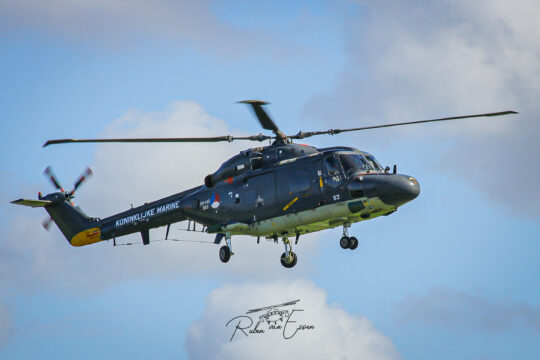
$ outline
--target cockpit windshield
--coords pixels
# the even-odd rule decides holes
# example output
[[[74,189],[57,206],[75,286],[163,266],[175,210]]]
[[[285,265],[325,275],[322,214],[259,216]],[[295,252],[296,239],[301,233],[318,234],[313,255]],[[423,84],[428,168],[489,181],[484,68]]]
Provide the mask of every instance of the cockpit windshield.
[[[363,156],[359,154],[340,154],[339,157],[346,175],[349,176],[356,172],[362,171],[367,172],[367,171],[374,170],[379,172],[383,170],[379,163],[375,159],[373,156],[369,155]]]
[[[369,164],[372,168],[378,171],[384,171],[382,167],[375,158],[371,155],[366,155],[365,157]]]
[[[357,154],[340,154],[339,157],[346,175],[348,176],[358,171],[366,171],[370,169],[370,168],[367,162],[361,155]]]

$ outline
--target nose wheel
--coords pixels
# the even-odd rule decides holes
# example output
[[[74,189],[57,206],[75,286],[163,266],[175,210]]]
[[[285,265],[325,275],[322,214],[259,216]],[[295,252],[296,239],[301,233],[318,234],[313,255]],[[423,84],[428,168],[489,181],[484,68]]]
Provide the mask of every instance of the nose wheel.
[[[341,239],[340,240],[340,244],[341,248],[353,250],[357,248],[359,243],[358,239],[355,237],[349,237],[348,234],[348,229],[350,228],[350,224],[348,223],[343,225],[343,235]]]

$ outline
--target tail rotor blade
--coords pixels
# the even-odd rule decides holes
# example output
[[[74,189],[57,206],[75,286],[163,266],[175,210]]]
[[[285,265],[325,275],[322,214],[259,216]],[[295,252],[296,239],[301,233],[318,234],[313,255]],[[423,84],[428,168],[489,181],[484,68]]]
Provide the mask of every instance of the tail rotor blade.
[[[74,193],[85,181],[87,179],[93,174],[92,170],[88,167],[87,167],[83,174],[79,177],[79,179],[75,182],[73,190],[72,189],[71,194],[75,194]]]
[[[56,177],[52,171],[52,168],[49,166],[45,169],[44,174],[51,182],[55,188],[62,191],[63,192],[64,191],[62,187]]]

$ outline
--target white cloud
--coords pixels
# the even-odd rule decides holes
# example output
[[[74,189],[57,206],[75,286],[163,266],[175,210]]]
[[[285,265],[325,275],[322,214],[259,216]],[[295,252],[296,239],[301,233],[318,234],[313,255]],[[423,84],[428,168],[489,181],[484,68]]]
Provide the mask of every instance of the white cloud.
[[[283,268],[279,261],[284,246],[262,239],[258,246],[254,237],[233,236],[233,247],[235,254],[227,264],[222,264],[218,257],[219,246],[212,244],[214,235],[179,231],[186,228],[186,223],[172,224],[170,238],[210,242],[205,244],[194,242],[156,242],[146,246],[119,246],[113,249],[111,241],[78,248],[71,247],[54,225],[50,232],[45,232],[39,223],[47,216],[41,209],[33,209],[5,204],[11,208],[7,215],[10,224],[0,245],[0,284],[32,289],[46,286],[71,291],[89,291],[123,279],[157,275],[174,277],[205,273],[228,278],[238,276],[256,278],[265,278],[290,274],[290,270]],[[90,165],[95,175],[79,189],[75,202],[90,216],[103,218],[128,209],[131,203],[135,206],[174,194],[203,183],[204,176],[216,170],[221,163],[253,143],[229,143],[187,144],[101,144],[97,146],[94,162]],[[167,137],[212,136],[242,133],[228,128],[223,121],[208,115],[199,104],[187,101],[179,101],[171,104],[165,111],[145,112],[131,110],[108,126],[102,135],[106,137]],[[311,270],[310,257],[317,249],[317,233],[302,238],[295,248],[300,260],[293,271],[300,274]],[[141,244],[140,233],[116,239],[118,243],[131,242]],[[165,238],[165,228],[150,230],[151,241]],[[38,191],[32,189],[23,197],[30,197]]]
[[[374,328],[373,324],[365,317],[348,313],[337,305],[328,305],[325,291],[304,280],[294,280],[262,283],[229,284],[215,290],[208,296],[206,308],[200,319],[191,325],[186,336],[185,348],[189,359],[207,359],[211,358],[228,359],[337,359],[397,359],[401,358],[390,339]],[[225,326],[228,321],[236,316],[243,315],[250,309],[297,300],[301,301],[290,308],[305,310],[293,314],[296,325],[314,325],[314,329],[297,332],[291,339],[286,341],[280,331],[270,330],[262,334],[249,334],[247,337],[239,332],[230,342],[234,328],[232,324]],[[268,324],[260,326],[260,329],[268,329]],[[255,313],[254,319],[259,317],[263,313]]]
[[[540,173],[532,164],[536,163],[536,154],[540,153],[540,124],[535,118],[540,109],[537,99],[540,95],[540,47],[535,39],[540,27],[533,14],[539,14],[539,4],[533,1],[508,2],[504,1],[456,1],[434,2],[362,1],[358,17],[351,17],[346,28],[348,63],[339,77],[334,91],[316,96],[306,107],[306,114],[337,127],[335,119],[341,119],[340,127],[346,127],[354,118],[357,125],[415,120],[437,117],[507,110],[518,110],[522,115],[500,118],[489,118],[440,124],[422,125],[369,132],[364,138],[366,144],[388,144],[388,138],[393,139],[392,143],[407,147],[413,142],[432,149],[439,157],[438,170],[461,177],[486,193],[499,204],[502,194],[508,193],[508,178],[497,175],[504,169],[529,169],[530,175],[511,177],[511,189],[528,189],[511,193],[513,210],[534,216],[539,214],[540,192],[535,182]],[[446,149],[441,149],[441,143],[448,145]]]
[[[186,46],[212,53],[234,58],[246,55],[254,51],[262,52],[271,57],[294,56],[294,49],[283,45],[270,35],[262,31],[253,30],[248,32],[225,22],[218,17],[213,8],[213,1],[163,0],[149,2],[140,0],[120,1],[96,0],[92,1],[68,0],[56,0],[45,2],[32,0],[18,2],[0,0],[0,31],[7,35],[19,31],[26,32],[30,30],[57,38],[68,39],[76,44],[91,43],[116,49],[135,47],[150,40],[154,43],[166,43],[168,47]]]

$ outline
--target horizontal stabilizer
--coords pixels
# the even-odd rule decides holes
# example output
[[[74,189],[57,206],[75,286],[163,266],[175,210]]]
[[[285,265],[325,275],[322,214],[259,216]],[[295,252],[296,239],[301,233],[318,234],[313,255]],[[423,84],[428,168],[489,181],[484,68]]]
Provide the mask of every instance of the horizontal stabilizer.
[[[14,204],[27,206],[32,207],[44,207],[52,203],[51,201],[43,200],[35,200],[23,199],[20,199],[13,201],[10,203]]]

